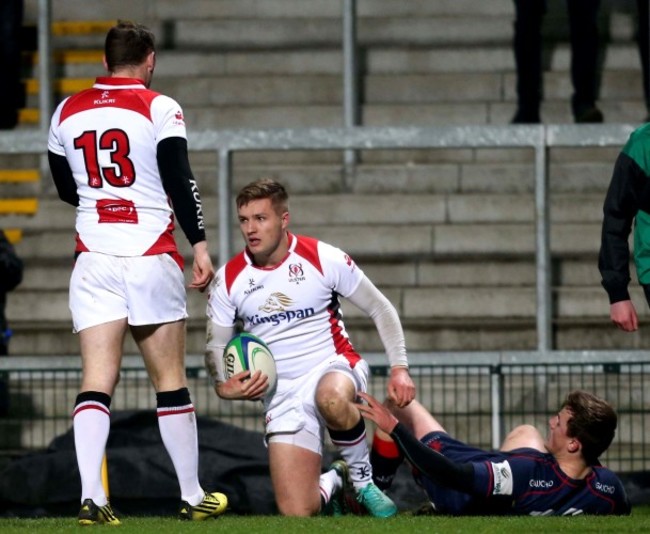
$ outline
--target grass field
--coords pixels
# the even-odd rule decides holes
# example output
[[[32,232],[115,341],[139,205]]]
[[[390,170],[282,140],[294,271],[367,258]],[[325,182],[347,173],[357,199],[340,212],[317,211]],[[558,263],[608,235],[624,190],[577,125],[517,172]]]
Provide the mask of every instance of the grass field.
[[[427,534],[486,533],[502,534],[506,533],[575,532],[619,533],[638,532],[650,532],[650,506],[639,506],[634,508],[632,515],[627,517],[468,517],[458,518],[439,516],[416,516],[404,513],[386,520],[355,516],[336,517],[288,518],[276,516],[241,516],[229,515],[209,521],[192,523],[182,522],[173,517],[147,517],[127,516],[122,518],[122,525],[118,527],[120,533],[131,532],[141,534],[180,534],[217,531],[232,534],[248,534],[266,532],[286,534],[307,532],[311,534],[330,534],[338,532],[351,532],[369,534],[427,532]],[[32,532],[63,533],[81,530],[74,517],[66,518],[22,519],[0,519],[0,533],[5,534]],[[113,530],[110,526],[102,526],[97,528]]]

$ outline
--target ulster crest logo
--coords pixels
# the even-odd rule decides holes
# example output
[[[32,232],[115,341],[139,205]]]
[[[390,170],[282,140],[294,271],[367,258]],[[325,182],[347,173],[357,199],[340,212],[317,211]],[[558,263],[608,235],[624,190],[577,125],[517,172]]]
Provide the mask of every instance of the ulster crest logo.
[[[289,271],[289,276],[288,281],[298,284],[301,282],[305,281],[304,270],[303,272],[302,264],[293,263],[288,265]]]

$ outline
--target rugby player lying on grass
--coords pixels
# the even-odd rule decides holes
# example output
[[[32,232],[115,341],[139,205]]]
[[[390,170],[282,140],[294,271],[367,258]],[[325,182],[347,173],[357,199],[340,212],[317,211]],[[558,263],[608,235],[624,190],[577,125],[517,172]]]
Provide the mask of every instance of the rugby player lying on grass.
[[[617,424],[617,412],[605,401],[583,390],[569,393],[558,412],[550,418],[546,440],[532,425],[519,425],[508,435],[499,451],[488,451],[472,447],[450,437],[436,419],[416,399],[402,409],[388,402],[382,404],[370,395],[360,392],[359,409],[364,417],[375,422],[378,428],[374,438],[371,458],[376,485],[385,490],[389,487],[397,469],[404,458],[412,465],[414,479],[423,488],[435,512],[454,515],[529,515],[630,514],[630,504],[620,479],[610,470],[600,465],[598,458],[611,444]]]

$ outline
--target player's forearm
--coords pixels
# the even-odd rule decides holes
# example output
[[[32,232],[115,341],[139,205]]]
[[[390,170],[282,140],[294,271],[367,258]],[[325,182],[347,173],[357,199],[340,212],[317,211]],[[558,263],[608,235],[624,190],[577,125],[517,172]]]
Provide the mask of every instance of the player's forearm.
[[[201,200],[197,183],[192,174],[187,153],[187,142],[184,138],[175,137],[161,140],[157,148],[157,158],[159,170],[164,189],[171,200],[175,215],[191,246],[205,239],[205,226]]]
[[[630,251],[628,243],[628,238],[632,228],[633,222],[640,208],[644,207],[648,177],[643,169],[632,156],[622,152],[617,158],[608,190],[603,207],[603,218],[598,266],[602,277],[602,284],[609,296],[610,304],[629,299],[628,286],[630,280],[629,263]]]
[[[225,347],[233,334],[234,327],[223,327],[218,325],[209,319],[207,327],[207,337],[204,361],[206,369],[214,385],[217,386],[226,381],[226,378],[223,361],[223,355]]]
[[[222,362],[224,346],[210,346],[209,344],[206,348],[204,360],[206,370],[214,385],[217,385],[225,381],[225,375],[224,377]]]
[[[364,277],[357,289],[349,298],[352,303],[370,316],[376,326],[389,360],[391,367],[408,367],[408,361],[406,351],[404,334],[399,317],[395,308],[392,304],[372,283],[368,278]]]
[[[390,435],[412,466],[439,485],[463,492],[473,492],[474,467],[470,464],[460,464],[452,461],[440,453],[423,445],[403,424],[398,423]]]

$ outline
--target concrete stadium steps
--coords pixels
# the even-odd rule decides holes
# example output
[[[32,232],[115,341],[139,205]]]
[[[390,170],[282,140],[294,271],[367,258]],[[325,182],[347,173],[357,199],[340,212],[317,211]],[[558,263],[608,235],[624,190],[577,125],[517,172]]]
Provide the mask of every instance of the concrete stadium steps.
[[[361,162],[351,175],[345,175],[341,164],[335,162],[342,159],[342,152],[284,152],[236,153],[234,159],[234,190],[261,176],[274,176],[285,184],[292,195],[320,195],[348,193],[375,195],[404,195],[467,194],[510,195],[534,193],[534,170],[532,160],[532,151],[459,149],[435,151],[374,151],[361,152]],[[598,202],[598,194],[603,199],[610,180],[613,166],[619,147],[605,149],[551,150],[549,186],[556,202],[563,202],[561,194],[594,194],[593,202]],[[217,166],[215,153],[190,153],[194,173],[203,195],[212,196],[217,194]]]
[[[360,266],[364,271],[377,285],[387,289],[400,288],[416,288],[420,286],[435,288],[491,288],[506,287],[519,288],[535,286],[535,267],[533,258],[496,259],[488,258],[440,259],[425,258],[414,261],[405,258],[393,260],[370,260],[361,262]],[[17,291],[35,291],[47,290],[54,291],[67,290],[72,266],[72,254],[66,255],[64,250],[60,259],[43,262],[32,258],[29,267],[25,272],[22,284]],[[574,289],[599,287],[601,277],[594,265],[595,258],[565,258],[554,256],[552,277],[554,286]]]
[[[386,195],[302,193],[294,196],[293,231],[315,235],[348,251],[398,308],[408,335],[410,350],[425,350],[432,345],[445,350],[472,350],[478,342],[484,349],[535,348],[535,292],[534,231],[531,195],[515,194],[398,194]],[[67,300],[67,290],[74,246],[74,210],[54,198],[45,200],[38,214],[31,219],[16,250],[29,264],[24,283],[9,298],[7,312],[16,333],[12,342],[12,354],[76,353],[79,345],[71,330]],[[552,241],[557,322],[584,326],[584,321],[596,324],[595,331],[607,323],[606,297],[595,266],[600,227],[598,217],[602,194],[554,195]],[[203,351],[205,324],[205,294],[189,293],[188,351],[199,354]],[[344,304],[350,333],[360,350],[379,350],[377,334],[357,310]],[[217,212],[216,197],[206,196],[204,209],[214,217]],[[216,228],[210,220],[208,231],[213,250],[217,249]],[[179,247],[189,260],[189,247],[178,233]],[[235,230],[233,243],[242,242]],[[425,344],[438,337],[436,345]],[[460,333],[474,332],[467,338]],[[605,335],[599,333],[594,341]]]
[[[196,0],[188,2],[142,2],[127,9],[134,18],[148,22],[160,34],[161,52],[155,88],[178,98],[186,110],[189,125],[201,128],[336,125],[342,124],[341,95],[341,12],[340,3],[268,1],[264,3]],[[512,118],[515,102],[514,64],[511,41],[514,12],[511,0],[492,0],[476,5],[472,2],[409,2],[402,8],[384,0],[358,3],[363,123],[372,125],[429,124],[504,124]],[[605,6],[601,12],[604,52],[601,103],[607,122],[641,122],[646,113],[641,93],[641,76],[635,43],[633,13],[620,6]],[[67,94],[65,87],[102,73],[98,59],[106,28],[125,12],[118,1],[89,11],[79,2],[55,2],[53,32],[59,76],[59,98]],[[571,90],[565,14],[551,11],[545,20],[549,51],[542,116],[546,122],[571,122],[569,103]],[[39,119],[34,97],[21,115],[22,124],[36,124]],[[37,5],[28,5],[27,23],[36,20]],[[175,80],[166,82],[168,73]]]
[[[360,162],[352,174],[345,174],[342,167],[343,151],[288,151],[236,153],[233,158],[234,190],[261,176],[272,174],[286,184],[292,195],[301,195],[308,201],[308,195],[322,195],[348,193],[376,195],[410,195],[477,194],[499,195],[534,194],[534,152],[528,149],[463,149],[452,149],[373,151],[359,151]],[[549,185],[553,198],[552,205],[564,202],[562,194],[592,195],[592,209],[605,194],[619,147],[592,147],[588,148],[555,148],[550,151],[549,172]],[[63,226],[72,224],[72,213],[58,200],[49,176],[45,176],[42,182],[25,186],[41,188],[39,204],[45,216],[40,219],[38,215],[26,227],[57,227],[57,217],[63,217]],[[191,151],[190,160],[202,194],[207,201],[217,193],[217,151]],[[18,160],[7,159],[10,165],[34,165],[37,158],[23,157]],[[206,210],[207,216],[217,223],[216,200]],[[15,172],[33,173],[26,168]],[[193,134],[190,130],[190,147]]]
[[[332,48],[273,50],[225,50],[203,51],[181,49],[162,49],[157,59],[155,83],[162,77],[219,77],[257,75],[341,75],[343,70],[341,51],[337,46]],[[511,44],[505,44],[489,47],[469,46],[453,46],[442,48],[385,47],[377,46],[365,50],[360,58],[360,70],[365,75],[396,74],[405,75],[455,73],[505,73],[514,78],[514,58]],[[93,77],[102,73],[102,42],[94,49],[55,49],[56,72],[63,77]],[[602,67],[604,75],[611,71],[623,72],[639,72],[638,50],[633,42],[605,43]],[[570,51],[567,44],[560,44],[554,50],[547,66],[547,73],[568,71],[570,64]],[[38,55],[34,53],[34,64],[38,64]]]
[[[293,16],[299,18],[335,18],[341,15],[341,4],[336,2],[324,2],[317,0],[302,0],[298,2],[290,0],[266,0],[262,2],[251,0],[189,0],[181,5],[171,0],[158,0],[155,4],[155,12],[158,17],[165,19],[203,19],[217,16],[221,18],[283,18]],[[512,14],[513,7],[505,0],[487,0],[478,4],[470,0],[445,0],[434,2],[427,0],[410,0],[409,2],[397,3],[391,0],[374,0],[370,2],[357,2],[358,15],[362,18],[396,18],[412,16],[453,16],[462,17],[468,15],[500,16]]]
[[[528,149],[439,149],[435,150],[359,151],[360,163],[351,175],[343,172],[341,151],[237,153],[234,158],[234,189],[263,175],[273,175],[287,184],[292,194],[293,231],[314,235],[345,248],[387,294],[403,316],[410,350],[532,349],[536,347],[533,197],[534,185],[534,153]],[[200,129],[340,126],[343,122],[342,100],[341,3],[312,0],[213,0],[110,2],[90,5],[83,0],[53,0],[56,89],[58,99],[87,85],[102,72],[101,49],[107,24],[124,15],[146,23],[158,33],[160,50],[153,88],[176,97],[184,108],[190,133]],[[506,124],[515,107],[515,71],[511,45],[514,10],[512,0],[375,1],[358,3],[363,125]],[[602,202],[619,148],[551,149],[550,168],[555,334],[557,348],[642,347],[644,332],[622,336],[609,326],[607,300],[596,268]],[[23,285],[10,295],[8,312],[15,332],[12,354],[78,354],[78,339],[72,335],[66,296],[74,244],[74,210],[59,201],[48,178],[44,177],[38,211],[34,216],[4,215],[1,222],[23,230],[17,251],[30,262]],[[645,115],[633,20],[629,13],[606,9],[602,14],[603,30],[610,35],[604,51],[600,103],[608,122],[637,122]],[[571,123],[569,53],[563,12],[548,14],[546,34],[557,42],[549,49],[542,114],[547,123]],[[217,163],[214,151],[189,154],[203,194],[211,249],[217,251]],[[201,354],[205,340],[205,295],[189,293],[188,351]],[[350,335],[360,351],[382,350],[373,324],[345,304]],[[21,128],[37,124],[38,83],[28,80],[28,104]],[[1,158],[0,166],[38,168],[38,158],[9,161]],[[37,1],[27,0],[27,24],[35,20]],[[188,257],[189,248],[178,230],[180,250]],[[138,352],[127,337],[127,352]],[[32,70],[39,60],[35,55],[29,59]],[[641,300],[642,321],[648,320]],[[242,242],[235,230],[233,243]]]
[[[516,256],[534,252],[534,204],[532,195],[514,194],[369,194],[293,195],[292,224],[295,231],[318,236],[327,241],[337,243],[353,255],[388,257],[405,253],[411,255],[431,254],[442,255],[495,253]],[[600,242],[600,224],[602,205],[602,194],[551,195],[551,247],[554,252],[565,254],[596,253]],[[73,243],[74,209],[53,198],[44,201],[38,215],[25,222],[26,236],[20,252],[29,257],[56,258],[62,242]],[[209,231],[215,236],[218,210],[217,197],[204,195],[203,203]],[[355,228],[355,233],[348,232],[347,228]],[[179,235],[179,246],[184,240]]]
[[[535,287],[462,287],[447,287],[381,288],[400,312],[409,351],[442,350],[455,351],[474,350],[527,350],[536,348]],[[625,335],[614,328],[607,317],[607,298],[602,289],[593,286],[580,288],[558,288],[553,293],[558,311],[554,321],[555,346],[560,349],[609,349],[641,348],[648,338],[643,331]],[[11,323],[14,333],[11,343],[12,355],[78,354],[78,338],[71,333],[71,322],[67,305],[67,289],[54,291],[19,291],[10,299],[8,309],[14,318]],[[358,350],[368,352],[383,351],[375,326],[350,304],[344,301],[343,309],[347,330]],[[192,291],[188,299],[189,310],[187,352],[202,355],[205,345],[205,316],[206,296]],[[649,320],[642,296],[634,292],[633,297],[643,323]],[[126,353],[137,353],[137,347],[127,335]],[[473,269],[480,274],[479,265]]]
[[[145,22],[157,32],[162,43],[169,48],[199,44],[254,47],[286,47],[297,43],[301,48],[313,44],[330,44],[340,47],[342,6],[337,2],[304,1],[299,3],[273,0],[262,3],[236,0],[220,1],[193,1],[181,3],[149,1],[131,2],[115,1],[88,9],[84,2],[58,0],[53,5],[54,33],[58,45],[83,47],[96,42],[105,30],[102,25],[128,14],[133,19]],[[371,6],[359,6],[358,10],[360,37],[380,42],[433,42],[437,43],[501,41],[511,28],[512,6],[507,0],[493,0],[477,6],[465,0],[461,2],[409,2],[406,8],[396,8],[389,2],[370,2]],[[27,2],[25,20],[27,24],[35,24],[38,14],[38,3]]]
[[[344,123],[342,105],[285,106],[280,105],[252,107],[231,106],[219,107],[201,107],[183,106],[186,123],[197,129],[235,129],[278,128],[341,127]],[[429,126],[507,124],[514,117],[514,103],[497,103],[475,102],[467,104],[442,102],[437,104],[392,104],[366,105],[361,110],[362,124],[366,126]],[[603,102],[598,104],[607,121],[613,123],[641,123],[647,114],[645,106],[641,100]],[[569,100],[565,102],[553,102],[543,105],[541,112],[546,122],[556,124],[573,124]],[[33,127],[40,122],[40,114],[37,108],[24,108],[19,113],[21,127]]]
[[[449,257],[424,258],[362,259],[356,262],[377,285],[387,290],[416,289],[420,287],[469,289],[476,288],[535,288],[535,266],[533,257],[492,258],[475,255],[463,258]],[[29,262],[29,268],[25,270],[23,281],[16,292],[67,291],[73,262],[72,247],[61,247],[59,258],[49,258],[24,256]],[[581,257],[565,257],[555,254],[552,260],[552,277],[553,287],[579,290],[584,289],[600,288],[600,276],[595,265],[596,260],[592,255]],[[191,257],[186,255],[186,265],[188,278]],[[22,313],[21,320],[29,319],[28,315]],[[23,254],[25,248],[22,242],[19,246]]]
[[[461,224],[448,224],[442,222],[415,225],[378,223],[328,225],[327,227],[293,223],[294,232],[314,236],[339,246],[359,261],[370,261],[378,257],[388,261],[405,256],[419,258],[429,256],[447,258],[455,258],[467,256],[510,258],[534,255],[535,248],[535,229],[533,223]],[[553,224],[551,235],[551,247],[554,253],[565,255],[595,255],[600,242],[600,225],[596,223]],[[23,237],[18,252],[28,258],[43,260],[53,260],[74,249],[74,232],[70,230],[53,231],[45,230],[34,234],[23,229]],[[213,249],[217,247],[216,228],[208,228]],[[182,252],[187,255],[189,247],[179,235],[178,243]],[[232,234],[235,242],[239,242],[238,235]]]
[[[41,190],[40,183],[40,173],[34,169],[9,168],[11,169],[0,169],[0,226],[11,243],[16,244],[22,239],[25,220],[37,213],[38,209]]]
[[[210,48],[214,49],[235,48],[309,48],[327,46],[340,47],[342,40],[342,26],[340,13],[333,17],[300,17],[289,14],[283,18],[246,18],[176,19],[168,42],[174,48]],[[435,16],[422,16],[367,18],[362,16],[358,19],[357,28],[358,41],[361,46],[381,45],[440,45],[476,43],[484,44],[503,43],[504,37],[512,32],[512,15],[489,16],[472,13],[463,17]]]
[[[175,98],[183,105],[189,127],[263,127],[327,125],[339,125],[343,122],[342,99],[343,86],[340,74],[285,74],[281,73],[175,76],[156,76],[153,88]],[[516,101],[514,73],[490,72],[394,73],[368,74],[363,77],[361,96],[361,113],[364,124],[404,125],[409,124],[504,124],[510,121]],[[608,122],[639,122],[646,112],[641,93],[641,74],[638,68],[603,72],[599,104],[605,113]],[[545,87],[546,99],[542,111],[546,122],[562,123],[571,122],[569,96],[572,92],[569,72],[547,72]],[[60,78],[54,85],[59,99],[91,85],[94,78]],[[27,104],[32,110],[23,120],[37,121],[38,85],[35,80],[27,80]]]

